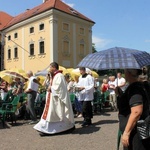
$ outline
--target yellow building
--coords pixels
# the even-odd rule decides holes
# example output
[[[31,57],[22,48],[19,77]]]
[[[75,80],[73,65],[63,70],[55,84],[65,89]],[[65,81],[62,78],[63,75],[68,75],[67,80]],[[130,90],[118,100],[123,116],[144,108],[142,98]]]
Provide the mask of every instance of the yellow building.
[[[75,68],[82,58],[86,56],[87,54],[92,53],[92,27],[94,24],[94,22],[69,6],[60,0],[45,0],[41,5],[37,6],[32,9],[29,9],[15,17],[14,17],[1,29],[1,33],[5,33],[4,58],[4,68],[8,69],[16,67],[17,68],[21,68],[25,70],[32,70],[34,73],[45,68],[51,63],[49,62],[55,61],[59,63],[59,65],[70,68],[71,67]]]
[[[0,71],[3,70],[4,70],[4,50],[5,38],[5,34],[6,33],[2,32],[2,30],[6,25],[10,20],[11,22],[11,20],[13,17],[4,12],[0,11]]]

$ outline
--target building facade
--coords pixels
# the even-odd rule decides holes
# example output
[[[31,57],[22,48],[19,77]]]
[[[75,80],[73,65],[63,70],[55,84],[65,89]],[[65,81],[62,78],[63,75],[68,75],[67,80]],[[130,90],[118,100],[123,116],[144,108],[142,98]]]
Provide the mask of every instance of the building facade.
[[[4,55],[4,69],[10,69],[15,67],[17,68],[21,68],[25,70],[31,70],[35,72],[42,70],[48,66],[52,61],[56,61],[62,66],[69,68],[71,67],[75,68],[77,65],[87,54],[92,53],[92,27],[95,23],[93,21],[81,14],[66,4],[59,0],[46,0],[48,1],[43,1],[43,3],[35,8],[26,10],[25,12],[13,18],[1,29],[1,33],[5,34]]]
[[[5,40],[5,36],[4,32],[2,32],[3,29],[10,20],[11,22],[11,20],[13,17],[8,14],[4,12],[0,11],[0,71],[5,69],[4,66],[4,50]]]

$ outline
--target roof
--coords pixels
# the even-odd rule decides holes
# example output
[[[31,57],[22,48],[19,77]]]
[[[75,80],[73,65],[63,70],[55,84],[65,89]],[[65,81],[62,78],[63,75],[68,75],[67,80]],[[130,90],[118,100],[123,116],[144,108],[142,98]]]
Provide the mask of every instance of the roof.
[[[2,11],[0,11],[0,31],[11,19],[12,21],[13,17],[6,13]]]
[[[46,1],[40,5],[37,6],[31,9],[29,9],[22,13],[17,16],[13,17],[9,23],[3,28],[7,28],[18,23],[28,19],[42,13],[47,11],[51,9],[55,9],[63,12],[77,17],[93,23],[95,23],[95,22],[85,16],[74,9],[61,1],[62,0],[48,0]]]

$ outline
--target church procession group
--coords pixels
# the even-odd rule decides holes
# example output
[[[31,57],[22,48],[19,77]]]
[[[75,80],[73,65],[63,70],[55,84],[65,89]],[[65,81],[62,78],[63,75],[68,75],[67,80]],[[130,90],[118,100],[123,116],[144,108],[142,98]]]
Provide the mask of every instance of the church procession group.
[[[93,101],[98,98],[96,97],[98,91],[102,94],[109,91],[110,100],[109,104],[112,111],[117,111],[116,99],[116,95],[114,90],[116,86],[116,81],[113,75],[109,77],[110,78],[105,77],[102,84],[100,86],[100,82],[98,78],[93,77],[92,72],[90,69],[83,67],[78,68],[79,73],[70,74],[70,73],[63,74],[63,70],[60,70],[58,63],[54,62],[47,68],[47,73],[41,83],[39,76],[35,76],[32,71],[28,71],[26,78],[20,75],[20,77],[18,73],[12,76],[13,82],[8,83],[5,79],[1,78],[1,86],[0,84],[1,92],[1,105],[6,102],[11,100],[7,98],[10,97],[10,92],[12,97],[18,96],[22,99],[23,95],[26,95],[26,97],[16,109],[18,118],[31,120],[28,124],[36,124],[33,129],[40,131],[40,135],[54,134],[66,131],[66,130],[75,129],[75,124],[74,117],[82,117],[83,121],[81,125],[82,127],[89,126],[92,124],[93,113],[97,113],[97,105],[94,105]],[[42,112],[40,115],[36,113],[35,104],[39,101],[44,102]],[[122,87],[122,90],[125,86],[125,78],[121,77],[121,73],[118,73],[118,86]],[[46,96],[41,99],[40,98],[42,92]],[[37,116],[42,118],[38,121]],[[41,92],[41,88],[45,90]],[[7,70],[6,73],[7,76]]]
[[[21,119],[26,120],[29,125],[33,125],[33,130],[37,130],[40,136],[48,136],[63,133],[72,133],[76,128],[75,117],[82,118],[81,128],[89,128],[93,124],[92,119],[96,113],[101,113],[102,108],[108,107],[110,111],[117,112],[119,125],[118,134],[118,150],[121,141],[124,150],[150,150],[150,89],[149,76],[150,54],[144,51],[120,47],[116,47],[93,53],[92,50],[92,28],[95,22],[71,7],[61,0],[43,0],[42,4],[26,11],[14,17],[4,12],[0,11],[0,59],[0,70],[2,70],[0,73],[0,121],[3,125],[11,128],[11,122]],[[100,78],[98,74],[90,69],[101,71],[102,70],[120,70],[113,75]],[[67,71],[61,66],[70,67],[80,67],[72,71]],[[44,72],[40,72],[44,65],[50,62]],[[33,72],[37,72],[35,75]],[[15,67],[14,69],[9,69]]]
[[[1,78],[1,83],[0,87],[1,91],[1,99],[0,103],[1,107],[5,101],[9,101],[11,96],[23,98],[21,97],[25,94],[25,101],[23,100],[16,110],[17,110],[18,114],[17,114],[19,120],[20,115],[22,115],[22,111],[24,111],[23,115],[24,119],[28,119],[30,126],[32,123],[34,129],[37,130],[40,136],[45,136],[68,132],[72,133],[75,128],[75,117],[82,117],[83,121],[80,127],[88,127],[92,125],[93,114],[96,113],[97,109],[95,109],[94,100],[97,99],[96,93],[100,93],[101,96],[107,92],[109,93],[108,96],[109,106],[111,111],[119,111],[119,116],[120,130],[123,134],[122,135],[122,142],[125,148],[129,147],[129,143],[123,141],[126,137],[135,137],[135,140],[140,139],[136,137],[137,131],[134,135],[127,134],[125,130],[130,130],[127,132],[135,132],[132,128],[132,121],[128,123],[130,120],[131,115],[133,112],[133,119],[137,115],[142,117],[147,116],[148,111],[147,97],[145,92],[150,89],[149,83],[147,80],[147,75],[141,75],[142,70],[136,69],[124,69],[125,79],[120,72],[117,73],[117,77],[113,76],[104,76],[101,85],[99,79],[92,76],[92,72],[88,71],[86,67],[79,67],[78,69],[80,73],[72,76],[68,73],[64,75],[62,70],[59,69],[59,64],[56,62],[51,62],[49,66],[48,71],[43,82],[40,84],[40,77],[34,76],[32,71],[28,71],[25,79],[20,77],[24,77],[16,73],[15,75],[10,73],[9,75],[13,77],[13,82],[9,83],[4,79]],[[44,103],[42,113],[37,117],[37,113],[35,109],[35,104],[39,101],[41,86],[45,91],[45,97],[41,100],[45,102]],[[144,140],[146,146],[149,145],[149,137]],[[6,124],[7,126],[10,118],[6,118]],[[141,116],[142,110],[144,106],[143,116]],[[25,107],[25,111],[22,107],[22,103]],[[128,97],[131,104],[129,105],[128,100],[127,102]],[[139,143],[140,147],[144,144]],[[131,106],[132,111],[129,110]],[[5,74],[7,75],[7,70]],[[145,91],[142,90],[146,88]],[[38,118],[40,116],[40,121]]]

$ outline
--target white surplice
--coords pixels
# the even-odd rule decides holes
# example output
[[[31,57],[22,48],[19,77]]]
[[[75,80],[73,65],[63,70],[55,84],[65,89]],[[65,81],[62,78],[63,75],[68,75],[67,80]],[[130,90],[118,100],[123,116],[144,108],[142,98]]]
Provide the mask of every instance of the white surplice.
[[[54,76],[52,82],[51,88],[51,92],[48,92],[46,98],[46,102],[44,110],[40,121],[33,128],[41,132],[49,134],[53,134],[65,131],[70,129],[74,127],[74,117],[71,103],[68,91],[67,92],[67,87],[65,79],[63,75],[63,74],[58,71]]]

